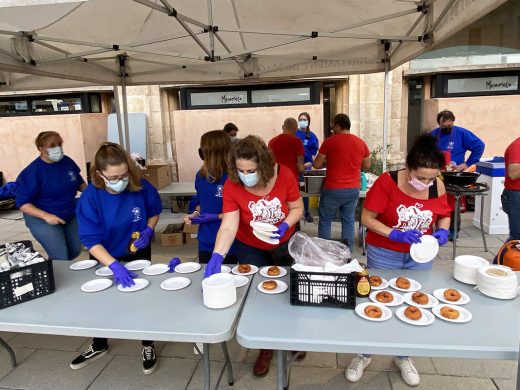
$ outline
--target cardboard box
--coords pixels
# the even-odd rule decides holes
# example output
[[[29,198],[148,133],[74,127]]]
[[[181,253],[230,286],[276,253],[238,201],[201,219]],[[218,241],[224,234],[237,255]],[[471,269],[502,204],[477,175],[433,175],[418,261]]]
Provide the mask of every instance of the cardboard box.
[[[184,224],[169,224],[162,233],[161,238],[161,242],[162,246],[166,247],[173,246],[180,246],[184,245],[185,241],[183,230]]]
[[[161,189],[165,187],[172,182],[171,173],[171,167],[168,165],[147,165],[143,173],[143,177],[149,181],[156,189]]]
[[[197,237],[198,233],[199,225],[187,225],[185,224],[183,229],[183,233],[185,237],[185,240],[186,244],[194,243],[198,243],[198,241]]]

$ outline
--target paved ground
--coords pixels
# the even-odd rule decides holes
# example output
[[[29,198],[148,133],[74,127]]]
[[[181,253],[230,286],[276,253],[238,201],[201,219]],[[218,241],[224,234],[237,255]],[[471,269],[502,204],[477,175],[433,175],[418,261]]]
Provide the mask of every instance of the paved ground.
[[[83,369],[74,371],[68,367],[69,362],[89,344],[87,338],[8,333],[0,332],[0,336],[14,347],[20,365],[12,371],[6,352],[0,347],[0,389],[65,389],[69,390],[136,389],[203,389],[202,365],[198,356],[194,355],[192,345],[173,343],[156,343],[160,357],[160,366],[153,375],[143,376],[140,364],[140,343],[135,341],[110,340],[110,354]],[[353,355],[325,353],[308,353],[306,360],[291,369],[290,380],[291,389],[309,390],[360,389],[395,390],[407,388],[393,364],[391,357],[381,356],[374,357],[362,380],[355,385],[347,382],[344,377],[344,369],[349,363]],[[449,390],[514,390],[517,366],[515,361],[497,361],[461,359],[416,358],[416,364],[421,374],[421,385],[416,389]],[[233,340],[229,344],[235,375],[235,385],[231,389],[275,389],[275,360],[273,359],[270,375],[261,379],[254,378],[251,373],[251,366],[255,359],[257,351],[244,349]],[[472,213],[465,213],[463,218],[461,238],[458,244],[458,254],[475,254],[491,260],[506,237],[502,236],[488,236],[489,253],[483,252],[480,231],[471,225]],[[19,212],[0,212],[0,242],[33,239],[20,217]],[[180,247],[162,248],[159,239],[153,246],[154,262],[166,262],[175,255],[186,261],[196,258],[196,247],[192,245]],[[442,249],[434,267],[452,267],[452,247],[449,243]],[[158,229],[181,218],[179,214],[168,213],[163,215]],[[213,371],[218,370],[222,356],[215,347],[211,354]],[[302,224],[303,231],[317,236],[317,224]],[[334,234],[339,235],[339,224],[335,223]],[[356,252],[357,259],[363,259],[362,255]],[[36,250],[43,250],[36,242]],[[87,254],[83,253],[81,258],[87,258]],[[227,383],[220,388],[228,388]]]

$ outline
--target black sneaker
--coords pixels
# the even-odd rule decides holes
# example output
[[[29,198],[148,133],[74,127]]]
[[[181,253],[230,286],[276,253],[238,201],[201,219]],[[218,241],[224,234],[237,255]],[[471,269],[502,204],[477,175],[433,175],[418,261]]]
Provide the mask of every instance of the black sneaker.
[[[69,364],[72,369],[80,369],[86,366],[91,362],[106,355],[108,351],[108,346],[101,349],[94,349],[94,345],[90,345],[81,355],[76,358]]]
[[[305,213],[304,217],[306,222],[311,223],[313,222],[313,218],[311,214],[309,213],[311,212],[305,212]]]
[[[157,367],[157,359],[154,347],[153,345],[149,346],[143,346],[142,352],[143,366],[143,373],[146,375],[152,374],[155,370]]]

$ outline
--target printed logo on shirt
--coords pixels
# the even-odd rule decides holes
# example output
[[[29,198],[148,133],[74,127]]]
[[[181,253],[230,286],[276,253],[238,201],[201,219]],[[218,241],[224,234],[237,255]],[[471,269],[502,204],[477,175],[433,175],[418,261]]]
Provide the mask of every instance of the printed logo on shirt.
[[[418,230],[424,233],[428,230],[433,218],[433,213],[429,210],[421,210],[423,207],[423,205],[419,203],[415,203],[417,204],[407,207],[401,204],[397,207],[396,211],[399,218],[397,225],[393,226],[393,228],[403,231],[414,230]]]
[[[141,220],[142,218],[141,213],[141,209],[138,207],[134,207],[132,210],[133,216],[134,214],[133,221],[134,222],[136,222]]]
[[[274,224],[284,220],[286,216],[282,210],[282,206],[280,200],[276,197],[271,200],[261,199],[257,202],[250,201],[248,206],[253,216],[252,222],[256,222],[259,221]]]
[[[217,191],[215,195],[217,197],[218,197],[222,198],[223,188],[224,188],[223,185],[218,185],[217,187]]]
[[[74,171],[68,171],[68,174],[70,178],[70,181],[73,182],[77,180],[76,173],[75,175]]]

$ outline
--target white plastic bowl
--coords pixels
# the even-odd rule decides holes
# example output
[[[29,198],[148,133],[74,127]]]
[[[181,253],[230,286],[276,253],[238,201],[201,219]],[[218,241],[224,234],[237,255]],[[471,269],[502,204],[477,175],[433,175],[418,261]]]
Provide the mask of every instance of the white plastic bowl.
[[[474,285],[476,285],[478,281],[478,270],[482,267],[490,264],[486,259],[477,256],[469,255],[463,255],[455,257],[454,271],[453,275],[455,279],[463,283]]]

